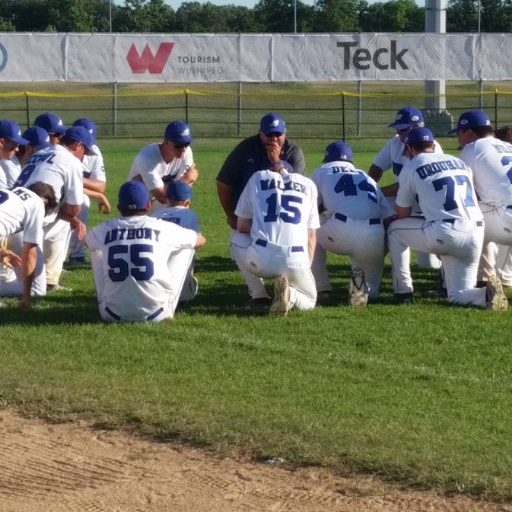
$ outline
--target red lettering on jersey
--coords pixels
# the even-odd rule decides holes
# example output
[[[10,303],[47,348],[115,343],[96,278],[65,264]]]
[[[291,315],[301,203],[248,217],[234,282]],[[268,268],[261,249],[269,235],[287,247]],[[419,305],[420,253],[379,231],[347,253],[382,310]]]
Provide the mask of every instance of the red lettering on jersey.
[[[162,73],[175,43],[161,43],[155,55],[154,56],[148,44],[146,44],[141,55],[138,52],[134,44],[132,44],[127,55],[127,60],[133,73],[141,74],[147,71],[151,74],[158,74]]]

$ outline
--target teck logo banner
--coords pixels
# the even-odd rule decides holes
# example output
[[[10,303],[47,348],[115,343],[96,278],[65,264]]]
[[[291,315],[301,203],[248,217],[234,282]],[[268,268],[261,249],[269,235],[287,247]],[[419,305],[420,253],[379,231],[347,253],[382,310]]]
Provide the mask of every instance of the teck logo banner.
[[[175,43],[161,43],[155,55],[154,56],[148,44],[145,45],[141,55],[139,54],[134,44],[131,45],[127,55],[127,61],[133,73],[141,74],[147,71],[151,74],[161,74],[165,66],[173,48]]]

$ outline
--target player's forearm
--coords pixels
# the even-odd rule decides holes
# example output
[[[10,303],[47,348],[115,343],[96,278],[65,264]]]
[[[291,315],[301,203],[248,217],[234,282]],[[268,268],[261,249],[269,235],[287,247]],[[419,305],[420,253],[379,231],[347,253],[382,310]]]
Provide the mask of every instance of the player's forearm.
[[[239,217],[237,219],[237,229],[240,233],[244,233],[249,234],[251,230],[252,226],[252,220]]]
[[[102,181],[92,179],[88,178],[83,178],[84,193],[88,194],[89,196],[88,191],[92,191],[102,193],[102,195],[105,191],[106,187],[106,183]]]
[[[386,197],[396,197],[399,188],[399,184],[397,182],[392,184],[391,184],[381,188],[382,194]]]
[[[395,204],[395,209],[397,214],[397,218],[402,219],[402,218],[406,218],[410,216],[412,212],[412,208],[410,207],[402,207],[398,205]]]
[[[316,246],[316,230],[308,230],[308,253],[310,262],[314,261],[313,260]]]
[[[31,300],[31,290],[34,279],[37,257],[37,245],[25,243],[24,246],[21,259],[22,259],[21,267],[22,273],[23,290],[22,293],[22,303],[25,307],[29,305]]]
[[[217,181],[217,189],[219,200],[224,211],[228,217],[235,217],[234,210],[235,212],[235,206],[233,203],[233,188],[223,182]]]
[[[158,188],[150,190],[151,195],[159,202],[163,204],[165,204],[165,187],[163,186]]]
[[[372,164],[368,172],[368,175],[377,182],[380,180],[383,174],[383,170],[381,168],[374,164]]]
[[[206,241],[205,237],[201,234],[199,233],[197,236],[197,240],[196,242],[195,249],[197,249],[202,246],[205,245]]]

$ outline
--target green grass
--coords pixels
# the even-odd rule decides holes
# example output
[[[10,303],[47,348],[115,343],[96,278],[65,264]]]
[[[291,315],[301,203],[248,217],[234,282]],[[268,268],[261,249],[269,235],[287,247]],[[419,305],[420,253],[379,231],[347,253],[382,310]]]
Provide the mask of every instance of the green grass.
[[[191,309],[170,323],[150,325],[104,325],[98,320],[91,269],[84,267],[65,273],[62,280],[74,291],[54,293],[38,301],[31,312],[17,311],[15,298],[6,300],[11,307],[0,312],[0,404],[17,406],[23,413],[62,421],[84,416],[107,428],[124,428],[160,439],[179,440],[234,455],[244,454],[259,459],[281,457],[291,464],[320,464],[338,471],[372,472],[389,479],[442,492],[466,492],[494,499],[512,499],[512,431],[512,353],[510,349],[511,314],[448,306],[445,301],[420,300],[414,305],[399,307],[380,303],[361,310],[347,306],[348,259],[333,256],[328,260],[335,290],[330,304],[310,312],[291,312],[287,318],[254,317],[242,310],[247,298],[244,282],[227,255],[229,235],[215,192],[215,175],[235,141],[199,140],[194,144],[195,159],[202,175],[194,188],[193,204],[208,242],[196,258],[200,292]],[[118,186],[126,179],[131,160],[144,141],[101,141],[106,160],[109,196],[114,205]],[[356,164],[366,170],[383,141],[355,142]],[[309,140],[301,143],[306,153],[309,175],[320,162],[326,142]],[[413,268],[417,292],[435,286],[436,272]],[[389,264],[382,287],[383,298],[392,296]],[[441,140],[445,149],[454,151],[455,139]],[[94,214],[93,224],[106,218]]]

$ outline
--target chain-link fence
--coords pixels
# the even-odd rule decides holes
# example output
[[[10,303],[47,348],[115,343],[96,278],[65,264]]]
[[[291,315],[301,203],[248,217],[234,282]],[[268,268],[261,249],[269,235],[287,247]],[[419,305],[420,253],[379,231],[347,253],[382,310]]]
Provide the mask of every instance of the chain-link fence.
[[[23,127],[30,126],[39,113],[50,111],[59,114],[67,125],[80,117],[90,117],[98,125],[98,137],[141,138],[160,138],[168,122],[177,119],[186,120],[191,126],[195,137],[225,138],[242,137],[255,133],[262,115],[270,111],[278,112],[285,118],[290,136],[296,138],[368,138],[389,136],[387,125],[393,121],[396,110],[405,105],[413,105],[424,111],[427,126],[431,126],[437,137],[442,137],[463,111],[480,107],[489,114],[495,126],[512,123],[512,84],[506,81],[498,84],[468,82],[462,83],[447,83],[444,98],[446,109],[425,109],[424,105],[432,102],[433,95],[425,95],[423,82],[331,82],[318,84],[304,83],[275,84],[235,83],[193,85],[193,88],[183,88],[183,84],[146,85],[142,84],[32,84],[28,93],[26,84],[4,84],[0,96],[2,116],[14,119]]]

